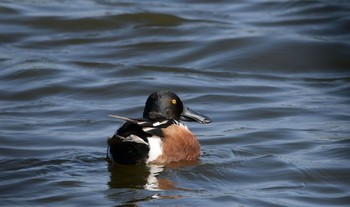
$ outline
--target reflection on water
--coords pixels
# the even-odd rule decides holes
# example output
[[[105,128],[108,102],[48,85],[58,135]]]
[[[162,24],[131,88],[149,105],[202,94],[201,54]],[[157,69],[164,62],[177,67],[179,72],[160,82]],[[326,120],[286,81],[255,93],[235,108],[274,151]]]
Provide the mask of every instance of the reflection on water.
[[[218,2],[196,1],[161,1],[155,0],[139,1],[89,0],[67,1],[55,0],[35,1],[0,1],[0,172],[0,205],[11,206],[188,206],[349,206],[350,115],[350,70],[349,19],[350,3],[346,1],[223,1]],[[193,123],[187,123],[201,143],[203,155],[197,163],[178,163],[178,166],[120,165],[111,166],[104,161],[107,137],[119,127],[107,114],[116,114],[129,117],[140,117],[147,96],[157,90],[173,90],[187,103],[213,119],[213,123],[204,127]]]
[[[157,173],[151,174],[149,167],[145,165],[112,165],[108,168],[111,175],[110,176],[110,180],[107,185],[111,188],[132,188],[143,189],[148,183],[149,178],[150,176],[154,177],[149,185],[155,184],[156,183],[155,179],[155,176],[159,175]]]
[[[123,165],[119,164],[110,164],[108,169],[110,173],[110,181],[107,183],[111,191],[109,195],[110,199],[115,200],[114,195],[119,199],[121,192],[125,193],[123,189],[130,189],[138,190],[133,192],[135,193],[127,194],[123,198],[123,203],[134,204],[151,200],[158,199],[178,199],[183,197],[181,193],[169,195],[165,195],[160,192],[168,191],[191,192],[197,193],[201,191],[188,189],[177,187],[175,182],[167,178],[163,178],[161,175],[164,170],[168,170],[197,165],[199,161],[184,161],[186,162],[173,163],[166,166],[150,164]],[[146,190],[146,194],[142,190]],[[141,195],[139,195],[140,190],[141,191]]]
[[[188,166],[193,166],[199,164],[198,159],[193,161],[185,161],[174,163],[167,164],[166,166],[162,165],[148,164],[124,165],[120,164],[109,164],[108,170],[111,175],[108,184],[109,188],[122,188],[145,189],[151,191],[177,190],[192,191],[189,189],[185,189],[177,187],[173,181],[160,177],[160,175],[164,170],[175,169]]]

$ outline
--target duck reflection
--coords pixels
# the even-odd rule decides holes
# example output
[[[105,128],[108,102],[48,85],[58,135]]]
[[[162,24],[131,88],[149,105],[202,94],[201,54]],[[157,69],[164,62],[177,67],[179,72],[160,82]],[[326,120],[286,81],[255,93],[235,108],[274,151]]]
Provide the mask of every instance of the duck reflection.
[[[108,186],[111,188],[134,188],[139,189],[144,188],[144,185],[148,183],[147,182],[150,172],[149,168],[146,164],[130,165],[114,164],[110,164],[108,167],[109,172],[111,173],[110,177],[110,181],[108,182]]]
[[[120,188],[143,189],[151,191],[176,190],[184,190],[188,191],[188,189],[178,188],[174,182],[168,179],[160,177],[160,174],[167,169],[176,169],[182,167],[194,165],[198,164],[197,160],[193,161],[188,161],[173,163],[165,165],[145,164],[128,165],[116,164],[109,164],[108,169],[110,173],[110,181],[106,184],[111,188]]]

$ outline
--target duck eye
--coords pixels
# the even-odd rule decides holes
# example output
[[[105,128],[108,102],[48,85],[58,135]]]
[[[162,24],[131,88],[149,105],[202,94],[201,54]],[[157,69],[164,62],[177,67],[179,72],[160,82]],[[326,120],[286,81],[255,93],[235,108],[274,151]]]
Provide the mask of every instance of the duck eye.
[[[176,99],[172,99],[171,103],[172,101],[172,104],[176,105],[175,104],[177,103]]]

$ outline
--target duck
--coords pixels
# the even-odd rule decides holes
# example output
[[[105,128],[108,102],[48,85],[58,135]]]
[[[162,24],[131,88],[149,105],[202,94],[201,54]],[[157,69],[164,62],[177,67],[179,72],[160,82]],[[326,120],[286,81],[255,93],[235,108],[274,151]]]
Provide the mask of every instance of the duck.
[[[106,158],[110,163],[127,164],[149,163],[156,164],[165,164],[173,162],[187,161],[196,160],[200,157],[201,153],[200,145],[196,137],[182,121],[193,122],[197,122],[201,124],[207,124],[213,121],[210,118],[186,107],[179,97],[173,91],[156,91],[147,98],[144,109],[142,118],[132,118],[116,115],[109,115],[110,117],[125,121],[108,140],[107,154]]]

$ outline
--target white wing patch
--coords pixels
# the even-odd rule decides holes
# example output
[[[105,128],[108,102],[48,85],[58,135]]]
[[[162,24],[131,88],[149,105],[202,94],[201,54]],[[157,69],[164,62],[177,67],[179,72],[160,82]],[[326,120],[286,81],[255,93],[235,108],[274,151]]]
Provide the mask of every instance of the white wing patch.
[[[143,129],[142,127],[143,131],[147,132],[154,129],[155,128],[149,127],[143,127]]]
[[[148,143],[144,141],[144,140],[139,137],[135,135],[131,134],[130,136],[126,137],[123,141],[123,142],[127,141],[125,142],[133,142],[143,144],[148,145]]]
[[[150,150],[149,151],[147,162],[151,162],[155,160],[161,155],[162,155],[162,145],[161,138],[157,136],[153,136],[148,138],[149,146]]]
[[[167,120],[160,122],[156,122],[152,123],[152,126],[146,126],[142,128],[144,130],[142,131],[148,132],[155,129],[160,128],[162,128],[161,124],[162,125],[166,124],[169,120]]]
[[[155,126],[158,126],[166,123],[168,120],[167,120],[160,122],[156,122],[151,125]]]

